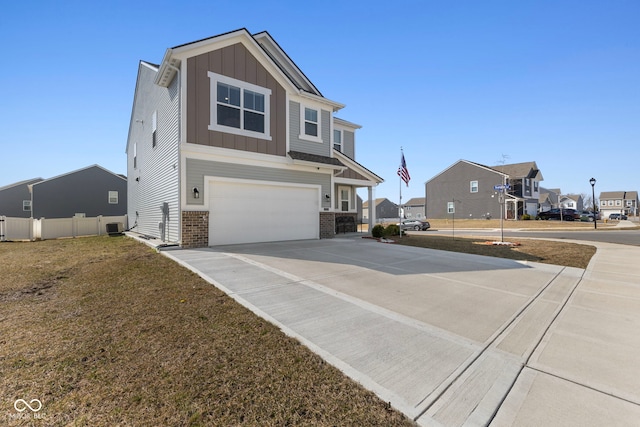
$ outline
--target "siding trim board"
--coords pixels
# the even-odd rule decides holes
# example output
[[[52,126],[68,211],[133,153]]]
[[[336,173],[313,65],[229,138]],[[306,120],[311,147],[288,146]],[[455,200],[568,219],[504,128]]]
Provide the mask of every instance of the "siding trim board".
[[[321,194],[331,194],[331,175],[327,173],[316,173],[288,168],[278,168],[231,163],[209,160],[186,158],[186,166],[185,189],[196,187],[204,189],[200,193],[200,198],[196,200],[187,190],[186,202],[192,206],[206,206],[208,194],[202,192],[207,188],[206,181],[211,178],[220,179],[235,179],[266,183],[275,183],[295,185],[318,185],[321,189]],[[330,208],[330,201],[321,200],[320,209]]]

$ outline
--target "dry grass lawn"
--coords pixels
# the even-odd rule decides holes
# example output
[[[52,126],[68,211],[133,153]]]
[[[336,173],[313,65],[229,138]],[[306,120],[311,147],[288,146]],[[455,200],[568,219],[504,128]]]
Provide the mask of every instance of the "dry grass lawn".
[[[513,246],[489,244],[494,241],[485,237],[457,237],[426,234],[419,234],[405,235],[401,238],[396,236],[394,240],[398,243],[407,245],[442,250],[505,258],[524,261],[528,261],[567,266],[585,269],[596,251],[595,246],[555,241],[528,239],[505,239],[505,242],[513,243]]]
[[[0,287],[0,397],[0,425],[77,426],[146,426],[319,425],[390,426],[413,425],[406,418],[274,326],[256,316],[194,274],[145,246],[125,237],[93,237],[25,243],[1,243],[2,276]],[[36,413],[18,411],[13,407],[17,399],[42,401],[42,410]]]

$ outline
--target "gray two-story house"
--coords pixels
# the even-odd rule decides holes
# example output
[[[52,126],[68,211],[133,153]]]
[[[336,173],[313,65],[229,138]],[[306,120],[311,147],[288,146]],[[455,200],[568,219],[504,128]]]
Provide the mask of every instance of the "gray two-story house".
[[[612,214],[617,214],[638,217],[639,200],[638,191],[608,191],[606,192],[601,192],[599,198],[599,211],[600,209],[602,219],[608,218]]]
[[[490,218],[499,218],[516,219],[525,214],[535,217],[538,208],[539,186],[542,176],[534,162],[495,166],[491,167],[465,160],[459,160],[425,183],[425,211],[428,218],[447,218],[452,216],[469,219]]]
[[[266,31],[251,35],[245,28],[213,37],[168,48],[160,64],[140,61],[127,143],[129,186],[129,217],[138,232],[187,247],[284,240],[329,238],[335,234],[337,217],[357,217],[357,188],[367,188],[371,201],[372,189],[383,180],[355,160],[355,133],[361,126],[335,116],[346,106],[324,96]]]
[[[31,203],[31,193],[30,186],[43,180],[42,178],[33,178],[0,187],[0,216],[14,217],[19,218],[30,218],[32,214]]]

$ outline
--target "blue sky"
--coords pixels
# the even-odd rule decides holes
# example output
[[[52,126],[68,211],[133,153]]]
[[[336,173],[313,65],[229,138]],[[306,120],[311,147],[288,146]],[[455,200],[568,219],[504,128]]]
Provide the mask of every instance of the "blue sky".
[[[126,175],[125,149],[139,59],[159,63],[167,48],[245,27],[252,33],[267,30],[326,97],[347,105],[337,116],[364,126],[357,133],[357,160],[386,180],[376,190],[376,196],[398,201],[400,183],[396,174],[402,146],[412,179],[409,186],[402,188],[403,201],[424,195],[424,182],[462,158],[487,165],[536,161],[544,176],[543,187],[562,189],[563,193],[591,193],[589,178],[597,178],[596,191],[640,190],[640,25],[640,2],[635,0],[481,1],[330,1],[316,2],[284,1],[115,1],[100,2],[86,1],[29,1],[5,3],[0,14],[0,34],[5,60],[0,75],[4,87],[0,107],[1,186],[33,177],[48,178],[95,164]]]

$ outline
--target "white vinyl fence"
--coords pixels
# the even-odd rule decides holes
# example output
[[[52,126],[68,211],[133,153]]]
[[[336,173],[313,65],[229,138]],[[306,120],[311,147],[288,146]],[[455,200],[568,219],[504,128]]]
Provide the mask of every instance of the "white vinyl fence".
[[[127,215],[122,216],[110,216],[59,218],[54,219],[40,218],[42,219],[19,218],[0,216],[0,241],[21,240],[53,239],[57,238],[86,236],[107,234],[107,224],[114,223],[121,223],[125,229],[127,225]]]

